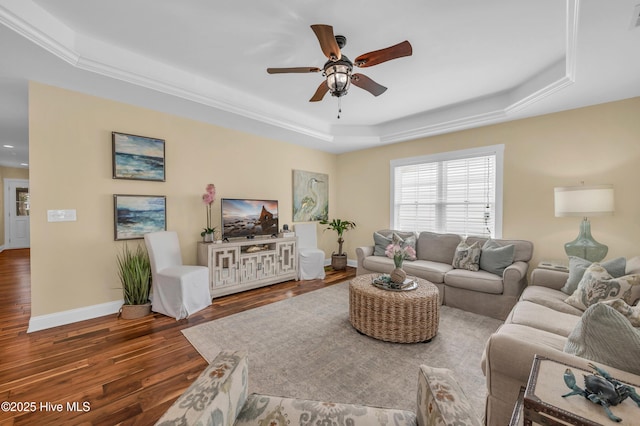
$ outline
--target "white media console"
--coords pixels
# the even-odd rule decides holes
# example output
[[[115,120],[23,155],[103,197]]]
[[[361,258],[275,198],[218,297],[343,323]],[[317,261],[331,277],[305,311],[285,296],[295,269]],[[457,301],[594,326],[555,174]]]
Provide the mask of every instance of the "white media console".
[[[277,283],[297,278],[298,269],[297,242],[296,237],[288,237],[284,238],[268,238],[240,239],[219,243],[210,243],[198,242],[197,257],[198,264],[209,268],[210,289],[212,297],[216,297]]]

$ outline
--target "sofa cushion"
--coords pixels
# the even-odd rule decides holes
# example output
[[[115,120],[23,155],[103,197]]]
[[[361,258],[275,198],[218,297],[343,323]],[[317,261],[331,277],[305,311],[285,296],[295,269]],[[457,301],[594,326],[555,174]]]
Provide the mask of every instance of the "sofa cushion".
[[[418,408],[418,426],[440,425],[481,426],[481,422],[471,406],[464,392],[455,378],[451,370],[443,368],[435,368],[422,365],[419,372],[417,410]]]
[[[234,426],[278,425],[298,424],[313,425],[352,425],[356,426],[381,425],[390,425],[409,426],[416,425],[416,416],[413,412],[395,409],[388,409],[350,404],[333,403],[255,394],[251,394],[248,398],[236,420]]]
[[[444,276],[444,283],[449,286],[478,292],[494,294],[502,294],[504,289],[502,278],[494,274],[480,270],[476,272],[460,269],[453,269]]]
[[[419,277],[436,284],[440,284],[444,282],[445,276],[448,273],[453,270],[452,265],[443,263],[421,260],[403,262],[403,268],[407,274]]]
[[[640,352],[640,329],[634,328],[626,317],[607,304],[598,303],[589,307],[584,313],[573,331],[569,336],[564,348],[565,352],[600,363],[627,371],[637,375],[640,374],[640,363],[637,356]]]
[[[470,245],[465,241],[461,241],[456,248],[452,265],[456,269],[464,269],[472,271],[479,271],[479,263],[481,251],[480,245],[476,242]]]
[[[460,236],[456,234],[442,234],[430,232],[421,232],[419,235],[416,250],[417,248],[417,258],[420,260],[425,260],[444,263],[451,265],[454,257],[455,250],[461,240]]]
[[[583,311],[570,305],[565,302],[566,294],[558,290],[537,285],[532,285],[525,288],[520,298],[521,301],[527,301],[541,305],[557,311],[578,316],[582,315]]]
[[[367,269],[373,271],[379,271],[383,273],[389,273],[395,268],[393,260],[385,256],[367,256],[363,261],[363,266]]]
[[[561,290],[568,295],[572,295],[577,288],[588,267],[591,266],[592,262],[575,256],[569,256],[569,276],[566,283]],[[625,258],[620,257],[600,263],[613,277],[619,277],[625,274],[625,270],[626,262]]]
[[[520,301],[515,305],[506,321],[507,323],[518,324],[534,328],[567,337],[573,330],[576,324],[580,321],[580,317],[572,314],[560,312],[539,304],[526,301]]]
[[[487,241],[482,247],[480,259],[480,269],[502,277],[505,269],[513,263],[515,250],[515,246],[512,244],[505,245],[503,246],[494,240],[491,239]]]
[[[231,424],[247,398],[247,388],[248,368],[247,355],[243,352],[232,352],[224,351],[219,353],[211,363],[178,399],[171,406],[158,421],[157,425],[183,425]]]
[[[627,275],[622,277],[616,278],[612,277],[603,266],[595,261],[586,271],[575,292],[565,300],[569,304],[579,309],[586,309],[597,302],[621,298],[630,304],[634,304],[640,297],[640,274]]]

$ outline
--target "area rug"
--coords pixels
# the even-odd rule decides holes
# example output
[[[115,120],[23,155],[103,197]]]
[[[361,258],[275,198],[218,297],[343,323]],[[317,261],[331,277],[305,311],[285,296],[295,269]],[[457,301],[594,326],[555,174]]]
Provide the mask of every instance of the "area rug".
[[[481,356],[488,337],[501,325],[500,321],[442,305],[438,335],[430,343],[400,344],[384,342],[358,333],[349,323],[348,282],[346,282],[182,330],[184,335],[209,363],[221,350],[247,350],[249,358],[249,392],[335,402],[352,403],[416,411],[418,369],[421,364],[452,369],[479,416],[483,416],[486,391],[485,379],[481,370]]]

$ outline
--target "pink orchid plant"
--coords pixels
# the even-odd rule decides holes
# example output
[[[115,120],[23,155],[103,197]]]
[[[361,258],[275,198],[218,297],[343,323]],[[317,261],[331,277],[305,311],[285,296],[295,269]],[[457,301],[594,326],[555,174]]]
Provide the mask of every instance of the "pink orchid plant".
[[[212,205],[215,201],[216,189],[214,184],[208,184],[206,187],[206,192],[202,196],[202,200],[205,205],[206,209],[207,224],[206,228],[203,228],[203,232],[200,233],[203,238],[206,234],[212,234],[216,231],[216,227],[212,227],[211,210]]]
[[[408,245],[403,247],[398,244],[391,243],[386,247],[385,254],[388,257],[394,259],[394,264],[396,268],[401,268],[403,261],[408,258],[415,259],[416,253],[413,247]]]

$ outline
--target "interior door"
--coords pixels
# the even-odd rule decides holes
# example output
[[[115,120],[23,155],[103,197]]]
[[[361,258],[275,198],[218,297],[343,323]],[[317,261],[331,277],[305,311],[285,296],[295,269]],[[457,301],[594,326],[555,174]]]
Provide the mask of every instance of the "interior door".
[[[30,205],[29,180],[13,179],[8,180],[6,199],[7,205],[5,209],[8,215],[6,218],[7,225],[5,243],[5,248],[26,248],[30,247]]]

